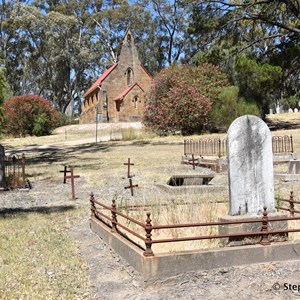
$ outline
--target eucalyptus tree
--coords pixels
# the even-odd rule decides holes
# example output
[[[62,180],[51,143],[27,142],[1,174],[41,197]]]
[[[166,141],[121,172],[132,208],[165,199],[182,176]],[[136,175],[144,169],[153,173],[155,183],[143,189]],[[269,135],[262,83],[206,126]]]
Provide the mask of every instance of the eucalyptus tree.
[[[0,108],[3,104],[4,97],[5,81],[6,81],[4,73],[5,69],[4,67],[0,67]]]
[[[273,48],[283,43],[299,43],[300,35],[300,0],[263,0],[259,1],[253,0],[201,0],[196,2],[192,1],[194,4],[194,12],[191,24],[195,34],[209,24],[210,29],[219,31],[213,33],[216,35],[226,35],[234,30],[239,34],[238,38],[247,43],[247,47],[255,47],[263,42],[265,47],[265,51],[271,50],[271,46],[267,45],[269,41],[273,41]],[[197,14],[200,13],[200,18]]]
[[[265,98],[263,105],[266,111],[266,104],[277,98],[299,95],[300,58],[299,54],[300,34],[300,0],[279,0],[275,1],[267,0],[256,1],[252,0],[202,0],[200,1],[186,1],[193,4],[193,12],[189,29],[191,35],[198,47],[197,52],[198,60],[207,60],[219,64],[230,72],[232,82],[239,85],[241,92],[247,92],[248,97],[252,90],[252,98],[260,98],[262,103],[262,94]],[[237,76],[245,71],[241,65],[241,59],[237,64],[236,57],[242,56],[250,58],[243,66],[253,70],[252,75],[258,70],[261,76],[255,76],[257,82],[261,89],[261,96],[257,95],[258,91],[249,80],[242,82],[241,77]],[[267,84],[263,88],[262,84],[266,78],[277,83],[271,86]],[[265,87],[269,87],[269,92],[265,91]],[[281,81],[277,80],[280,73]],[[249,84],[246,89],[245,83]]]
[[[65,112],[70,102],[79,102],[83,90],[86,86],[88,77],[84,73],[89,67],[89,63],[92,59],[90,54],[89,47],[93,42],[84,38],[81,34],[80,25],[77,18],[54,11],[47,13],[42,12],[37,8],[30,5],[21,5],[12,12],[13,23],[17,34],[20,40],[26,41],[23,48],[22,69],[22,74],[20,83],[21,87],[21,93],[34,93],[40,95],[49,99],[60,111]]]
[[[152,18],[156,25],[155,37],[159,52],[157,56],[164,60],[163,65],[170,65],[184,59],[186,55],[190,52],[193,45],[190,42],[188,31],[189,19],[191,12],[191,5],[187,2],[183,5],[184,1],[178,0],[136,0],[135,3],[151,13]]]
[[[6,77],[10,87],[14,94],[18,94],[21,93],[21,77],[23,73],[23,50],[27,41],[20,38],[19,33],[15,29],[13,17],[13,12],[20,3],[24,3],[27,1],[22,1],[12,0],[8,1],[2,0],[0,7],[0,59],[3,65],[6,69]]]

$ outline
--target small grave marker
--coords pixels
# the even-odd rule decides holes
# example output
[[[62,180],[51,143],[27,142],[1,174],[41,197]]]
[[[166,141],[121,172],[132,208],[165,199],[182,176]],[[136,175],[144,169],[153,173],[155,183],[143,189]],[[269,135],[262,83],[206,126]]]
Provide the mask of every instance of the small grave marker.
[[[67,173],[70,173],[72,171],[68,170],[67,171],[67,166],[64,166],[64,170],[62,171],[60,171],[60,173],[64,173],[63,181],[64,185],[66,183],[66,179]]]
[[[75,184],[74,179],[76,178],[80,178],[80,175],[74,175],[73,167],[70,167],[70,171],[68,171],[72,174],[69,176],[64,176],[65,179],[71,179],[72,193],[72,200],[74,201],[76,200],[75,191]]]
[[[133,196],[134,195],[133,190],[133,188],[138,187],[138,184],[134,185],[133,186],[132,180],[133,179],[129,178],[129,186],[123,188],[126,189],[130,188],[131,192],[131,196]]]
[[[192,164],[193,168],[194,171],[195,169],[195,161],[198,159],[195,159],[194,154],[192,154],[192,157],[193,158],[189,159],[189,163]]]
[[[127,178],[131,178],[135,175],[131,175],[130,172],[130,166],[133,166],[134,164],[135,163],[130,163],[130,158],[128,158],[128,162],[123,164],[128,166],[127,177]]]

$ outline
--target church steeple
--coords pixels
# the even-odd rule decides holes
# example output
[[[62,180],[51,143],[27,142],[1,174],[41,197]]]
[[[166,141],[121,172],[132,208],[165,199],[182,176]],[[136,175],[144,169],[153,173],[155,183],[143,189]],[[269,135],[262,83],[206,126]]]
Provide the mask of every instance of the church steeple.
[[[134,66],[139,65],[141,64],[139,59],[137,50],[134,43],[134,38],[130,30],[128,29],[127,29],[122,42],[122,45],[120,53],[118,62],[122,64],[123,63],[127,64],[130,68],[134,69]]]
[[[119,57],[118,64],[123,73],[126,78],[127,86],[130,86],[135,83],[138,79],[140,74],[137,74],[135,70],[136,70],[140,67],[141,63],[139,59],[137,50],[134,43],[134,38],[130,30],[128,29],[127,29],[123,38],[122,45]]]
[[[134,45],[134,39],[132,34],[129,28],[128,28],[125,33],[124,37],[123,38],[123,44],[122,42],[123,46],[125,44],[128,46]]]

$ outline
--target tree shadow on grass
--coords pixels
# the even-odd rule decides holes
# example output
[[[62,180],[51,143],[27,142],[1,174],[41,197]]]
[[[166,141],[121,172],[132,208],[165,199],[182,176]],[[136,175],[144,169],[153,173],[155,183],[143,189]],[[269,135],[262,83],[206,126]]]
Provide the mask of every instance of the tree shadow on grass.
[[[50,165],[52,164],[61,162],[63,164],[68,159],[75,158],[75,154],[77,155],[83,153],[92,153],[100,151],[109,151],[109,145],[100,145],[82,144],[84,145],[79,145],[75,147],[58,147],[50,146],[46,148],[37,146],[38,147],[31,147],[26,149],[16,150],[10,150],[9,153],[14,154],[20,154],[25,153],[26,165],[31,166],[36,164],[45,163]]]
[[[1,208],[0,211],[0,217],[4,217],[2,218],[8,217],[15,214],[32,213],[36,213],[47,214],[61,212],[68,211],[76,209],[76,205],[63,205],[59,206],[41,206],[25,208],[20,208],[22,207],[16,208]]]
[[[266,123],[271,131],[284,130],[296,129],[300,129],[300,123],[296,123],[285,121],[272,121],[267,119],[266,122]]]
[[[157,146],[166,145],[183,144],[183,142],[168,142],[134,141],[130,142],[132,143],[116,142],[112,142],[106,143],[101,142],[97,143],[90,143],[82,144],[74,146],[59,146],[49,145],[48,147],[35,145],[28,147],[24,149],[9,150],[7,154],[25,154],[26,164],[28,166],[32,166],[41,164],[41,163],[50,165],[60,163],[65,165],[67,161],[71,159],[75,159],[78,155],[83,154],[91,154],[91,159],[93,153],[102,152],[108,152],[117,147],[130,147],[134,146],[143,147],[150,145]]]

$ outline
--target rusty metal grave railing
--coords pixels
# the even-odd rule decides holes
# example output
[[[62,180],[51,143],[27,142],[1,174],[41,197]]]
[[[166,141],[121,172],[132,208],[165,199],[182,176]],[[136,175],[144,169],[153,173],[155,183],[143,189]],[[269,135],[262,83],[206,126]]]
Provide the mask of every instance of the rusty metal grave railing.
[[[141,222],[130,217],[117,210],[115,200],[112,200],[112,205],[110,206],[104,204],[96,200],[93,194],[91,194],[90,198],[92,217],[94,217],[110,228],[111,228],[112,232],[118,233],[124,236],[120,228],[136,237],[140,240],[145,243],[145,247],[142,247],[144,256],[154,256],[152,249],[152,244],[189,241],[211,239],[236,238],[240,238],[261,236],[260,244],[266,246],[271,244],[270,235],[283,234],[295,232],[300,232],[300,228],[276,230],[271,230],[269,224],[272,222],[288,221],[295,220],[300,220],[300,216],[296,217],[291,214],[291,217],[273,218],[269,218],[268,215],[267,208],[265,207],[261,218],[253,220],[243,220],[233,221],[213,222],[180,224],[160,225],[152,225],[151,213],[147,211],[145,223]],[[237,224],[246,224],[249,223],[262,223],[261,231],[255,232],[246,232],[235,234],[223,234],[207,235],[187,237],[183,237],[160,239],[153,239],[153,231],[180,228],[184,228],[212,226],[223,226]],[[134,231],[127,226],[117,221],[117,216],[120,216],[133,223],[141,227],[145,232],[145,236],[143,236]],[[109,216],[102,211],[106,210],[110,212],[111,216]],[[127,239],[136,245],[136,243],[126,236]],[[294,214],[300,211],[293,210]]]
[[[24,153],[20,156],[16,154],[12,154],[8,156],[5,156],[4,160],[5,170],[5,185],[9,188],[20,188],[25,187],[26,182],[25,173],[25,169],[26,161]]]
[[[285,203],[289,203],[289,207],[277,206],[276,205],[276,209],[281,210],[288,211],[292,217],[295,213],[299,213],[300,215],[300,210],[295,209],[295,204],[300,204],[300,201],[295,201],[294,198],[293,190],[292,192],[291,190],[289,199],[281,199],[280,201],[284,202]]]
[[[272,139],[272,146],[273,154],[291,154],[294,152],[293,141],[292,135],[288,136],[289,135],[285,135],[283,136],[273,136]]]
[[[218,138],[213,139],[202,139],[194,140],[192,139],[188,140],[188,139],[184,140],[184,155],[191,155],[210,156],[222,158],[220,157],[226,157],[228,152],[227,149],[227,138],[222,139]],[[285,135],[283,136],[272,136],[272,148],[273,154],[278,155],[284,155],[292,154],[294,150],[293,144],[293,140],[292,136]]]
[[[190,155],[195,154],[193,155],[210,156],[219,157],[226,156],[227,154],[227,139],[213,138],[215,139],[212,139],[184,140],[184,155]]]

